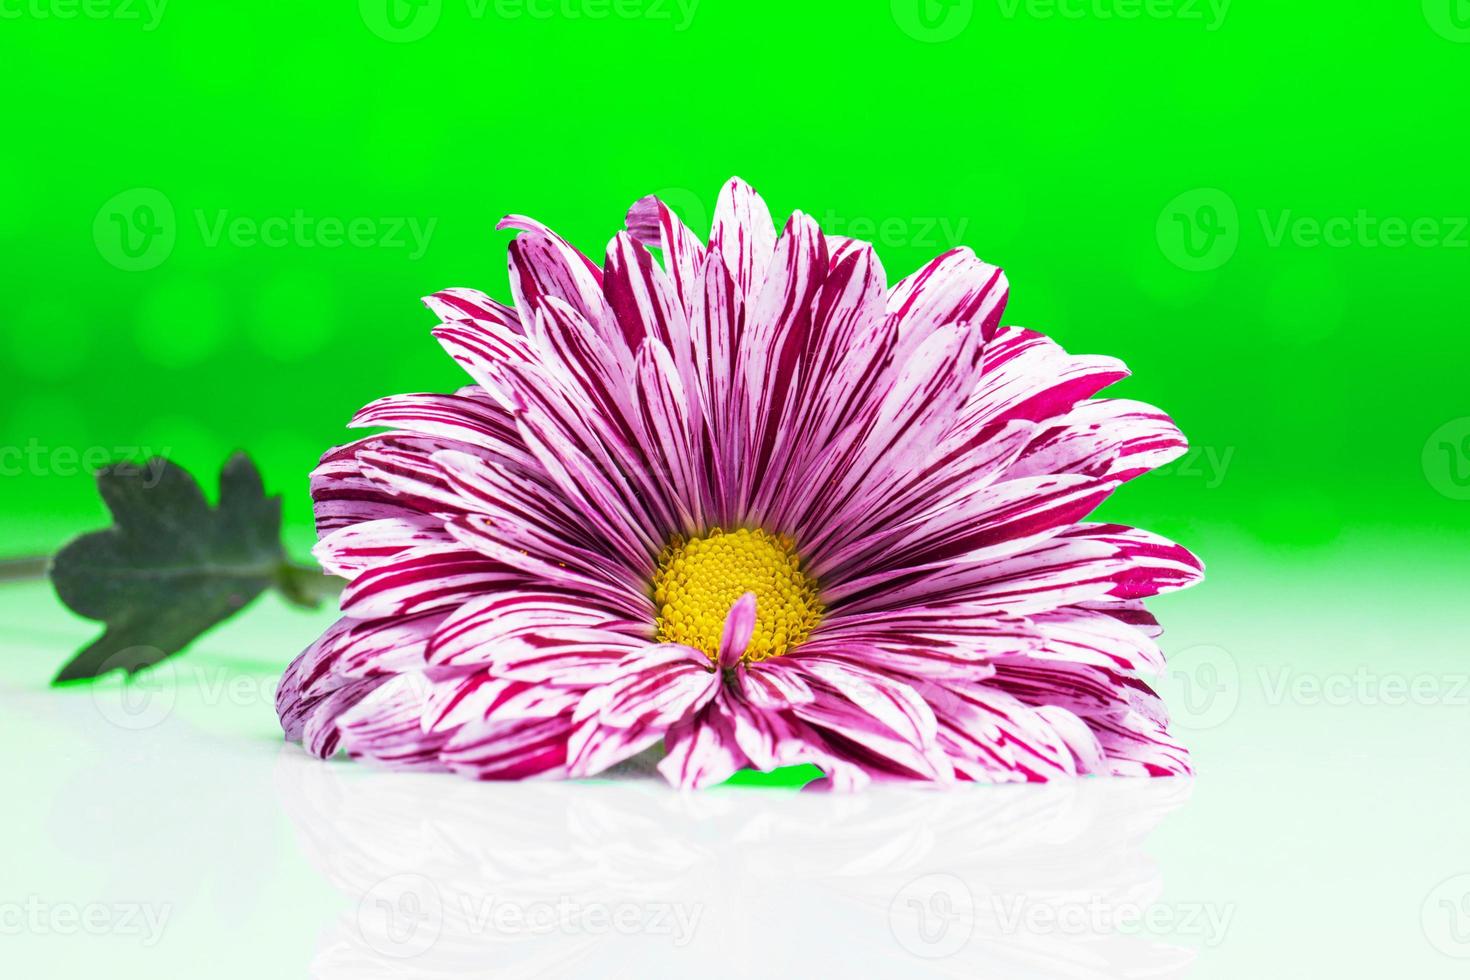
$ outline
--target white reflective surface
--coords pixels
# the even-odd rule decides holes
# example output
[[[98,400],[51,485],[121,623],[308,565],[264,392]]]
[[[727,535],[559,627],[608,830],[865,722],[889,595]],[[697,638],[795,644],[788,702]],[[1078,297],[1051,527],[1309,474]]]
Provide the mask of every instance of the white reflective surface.
[[[1194,780],[1110,781],[933,792],[885,789],[851,797],[731,787],[686,796],[637,778],[570,784],[477,784],[447,776],[387,773],[344,761],[321,763],[280,742],[270,702],[282,651],[303,643],[322,622],[265,604],[144,684],[47,691],[44,679],[89,628],[54,611],[44,587],[12,587],[0,599],[7,631],[0,685],[0,731],[5,749],[0,882],[0,977],[642,977],[835,976],[868,977],[1462,977],[1470,974],[1469,687],[1460,614],[1438,596],[1399,597],[1397,622],[1371,603],[1371,585],[1343,582],[1331,601],[1278,594],[1264,582],[1243,617],[1234,602],[1181,604],[1169,620],[1177,673],[1162,681],[1202,773]]]

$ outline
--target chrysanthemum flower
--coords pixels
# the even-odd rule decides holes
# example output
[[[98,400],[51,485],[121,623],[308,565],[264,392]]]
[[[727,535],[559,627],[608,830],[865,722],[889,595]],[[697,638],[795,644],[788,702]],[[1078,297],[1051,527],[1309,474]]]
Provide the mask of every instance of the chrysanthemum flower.
[[[1134,401],[1091,397],[1127,372],[1114,358],[1070,355],[1040,333],[999,325],[1008,290],[1003,274],[961,247],[891,286],[870,244],[827,235],[798,211],[778,238],[764,202],[741,180],[722,188],[707,246],[652,196],[635,203],[600,268],[535,220],[509,216],[511,307],[473,290],[449,289],[425,301],[442,321],[433,334],[475,382],[455,393],[389,396],[360,411],[355,426],[392,429],[329,452],[312,478],[322,563],[347,579],[340,620],[288,668],[277,703],[285,733],[322,757],[339,751],[390,765],[445,769],[484,779],[588,776],[664,743],[661,772],[679,787],[707,786],[740,769],[815,763],[835,788],[882,780],[1036,781],[1085,773],[1165,775],[1189,772],[1186,752],[1168,735],[1163,703],[1136,674],[1162,669],[1156,623],[1140,600],[1197,581],[1201,566],[1184,548],[1134,528],[1081,521],[1120,484],[1180,455],[1186,443],[1166,414]]]

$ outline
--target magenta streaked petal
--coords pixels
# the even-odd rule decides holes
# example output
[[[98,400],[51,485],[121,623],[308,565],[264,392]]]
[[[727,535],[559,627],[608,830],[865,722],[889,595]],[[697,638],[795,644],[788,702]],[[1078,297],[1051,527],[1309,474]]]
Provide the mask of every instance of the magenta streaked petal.
[[[637,241],[650,248],[658,248],[663,252],[665,268],[686,314],[693,309],[695,297],[702,288],[701,273],[705,256],[705,248],[699,237],[689,230],[672,210],[655,196],[650,195],[639,200],[628,210],[625,222],[629,232]]]
[[[725,264],[740,295],[749,303],[765,280],[766,272],[776,245],[775,229],[765,202],[749,185],[739,178],[733,178],[722,187],[717,200],[710,237],[710,250],[717,253]]]
[[[351,582],[343,592],[341,606],[343,614],[362,619],[378,619],[411,615],[458,604],[475,595],[510,587],[524,578],[512,568],[474,551],[454,545],[434,545],[410,549],[390,561],[367,570]]]
[[[1110,594],[1124,600],[1144,598],[1189,587],[1203,578],[1203,565],[1193,554],[1183,547],[1163,537],[1141,529],[1112,524],[1083,524],[1067,531],[1063,536],[1069,539],[1102,542],[1113,546],[1130,567],[1116,582]]]
[[[449,617],[435,634],[428,648],[428,661],[437,666],[486,667],[494,677],[521,682],[585,688],[613,682],[621,676],[620,663],[646,646],[648,641],[625,632],[637,627],[606,612],[577,602],[577,597],[545,593],[503,592],[472,600]]]
[[[1007,477],[1049,474],[1081,473],[1122,481],[1127,481],[1176,459],[1186,451],[1187,443],[1169,416],[1143,403],[1120,399],[1094,399],[1083,402],[1064,415],[1053,419],[1007,471]]]
[[[670,784],[680,789],[695,790],[723,782],[749,762],[739,744],[732,718],[717,698],[694,715],[673,725],[666,734],[666,756],[658,763],[658,769]]]
[[[732,669],[744,655],[750,643],[757,621],[757,598],[754,592],[746,592],[731,606],[724,623],[718,659],[721,669]]]
[[[432,684],[420,673],[404,673],[388,679],[337,719],[342,747],[355,758],[365,758],[381,764],[398,767],[440,770],[446,768],[439,755],[448,738],[448,733],[426,732],[422,724]]]
[[[958,247],[944,253],[895,285],[888,295],[888,312],[902,331],[926,331],[946,323],[963,322],[975,325],[987,340],[996,331],[1007,300],[1009,288],[1005,275],[999,268],[980,261],[969,248]]]
[[[405,515],[350,524],[324,535],[312,551],[327,573],[351,580],[363,571],[388,561],[413,548],[452,543],[452,538],[444,529],[443,521],[426,515]]]
[[[812,701],[816,695],[803,676],[803,670],[794,658],[776,658],[744,666],[736,671],[739,692],[751,703],[763,709],[780,710],[798,704]]]
[[[423,303],[445,323],[465,320],[480,321],[499,325],[514,332],[523,331],[515,308],[499,302],[481,291],[462,287],[455,287],[442,290],[423,298]]]
[[[566,714],[552,717],[492,720],[466,725],[458,730],[440,752],[442,763],[455,772],[481,780],[501,780],[565,777],[567,748],[573,725]]]

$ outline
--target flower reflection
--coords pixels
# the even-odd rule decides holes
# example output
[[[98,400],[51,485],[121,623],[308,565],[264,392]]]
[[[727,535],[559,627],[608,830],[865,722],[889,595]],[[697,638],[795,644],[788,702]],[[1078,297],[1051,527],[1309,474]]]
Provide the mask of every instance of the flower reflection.
[[[322,936],[310,975],[325,978],[496,976],[756,976],[812,973],[864,976],[1101,977],[1182,977],[1222,909],[1162,904],[1162,878],[1143,850],[1143,840],[1191,790],[1187,780],[1090,780],[936,793],[892,788],[848,797],[735,788],[681,795],[652,780],[626,779],[596,783],[479,783],[316,763],[288,749],[278,762],[277,789],[310,860],[348,900],[343,912]]]

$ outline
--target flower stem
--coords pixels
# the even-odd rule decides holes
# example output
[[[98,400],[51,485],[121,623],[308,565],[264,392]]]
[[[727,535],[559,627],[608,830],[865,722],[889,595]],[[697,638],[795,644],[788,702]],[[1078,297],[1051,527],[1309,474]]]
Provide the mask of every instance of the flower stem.
[[[346,583],[343,579],[325,573],[318,567],[286,561],[275,571],[276,586],[288,600],[299,606],[314,608],[322,600],[335,598]],[[0,559],[0,583],[39,580],[47,577],[52,560],[50,556],[32,556],[12,559]]]
[[[32,580],[45,578],[48,572],[51,560],[49,556],[36,556],[24,558],[0,560],[0,582]]]
[[[324,599],[336,599],[345,584],[345,580],[328,574],[318,567],[300,564],[288,561],[279,567],[276,574],[276,588],[287,600],[301,607],[314,608]]]

